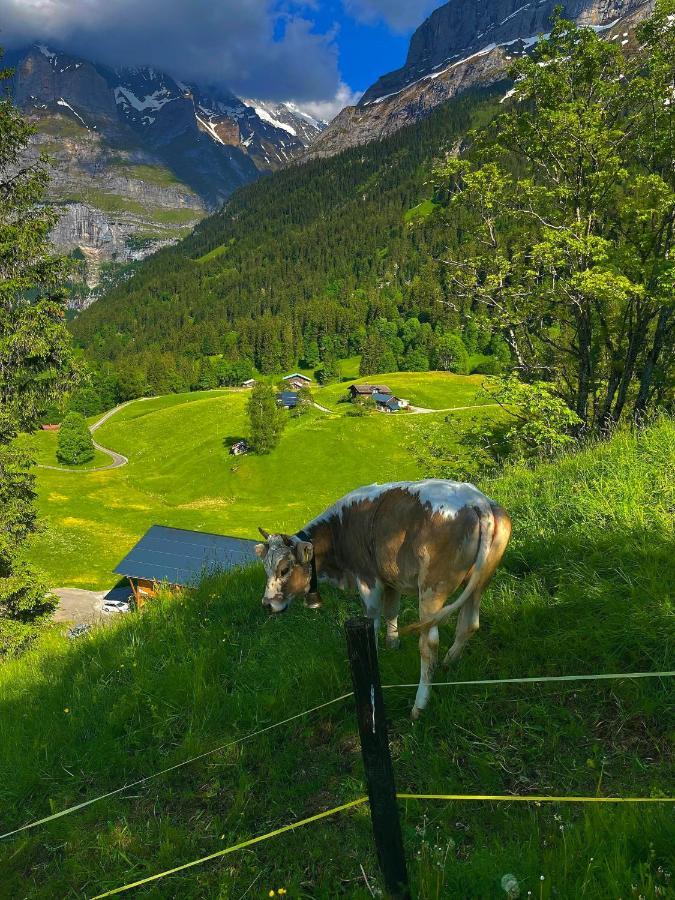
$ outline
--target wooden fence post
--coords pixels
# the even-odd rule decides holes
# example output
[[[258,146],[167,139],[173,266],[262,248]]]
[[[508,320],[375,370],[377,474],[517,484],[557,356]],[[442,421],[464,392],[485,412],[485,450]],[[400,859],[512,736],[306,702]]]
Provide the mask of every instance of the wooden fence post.
[[[345,626],[363,760],[366,778],[372,824],[379,865],[384,877],[385,889],[392,900],[410,900],[410,894],[396,796],[393,768],[390,754],[373,621],[365,616],[347,620]]]

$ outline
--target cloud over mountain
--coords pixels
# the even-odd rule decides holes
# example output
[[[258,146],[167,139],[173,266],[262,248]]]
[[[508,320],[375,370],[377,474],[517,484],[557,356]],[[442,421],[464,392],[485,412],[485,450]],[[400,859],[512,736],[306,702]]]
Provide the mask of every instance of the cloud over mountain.
[[[262,0],[141,0],[3,0],[0,39],[4,45],[14,46],[39,39],[74,53],[116,66],[143,64],[153,65],[185,79],[226,84],[241,96],[258,96],[276,100],[292,99],[299,102],[336,103],[345,86],[341,84],[334,28],[318,32],[311,16],[313,2]]]
[[[409,0],[343,0],[347,12],[354,17],[364,22],[370,23],[382,21],[389,25],[394,30],[403,32],[420,24],[429,13],[440,4],[440,0],[424,0],[420,2],[416,2]]]

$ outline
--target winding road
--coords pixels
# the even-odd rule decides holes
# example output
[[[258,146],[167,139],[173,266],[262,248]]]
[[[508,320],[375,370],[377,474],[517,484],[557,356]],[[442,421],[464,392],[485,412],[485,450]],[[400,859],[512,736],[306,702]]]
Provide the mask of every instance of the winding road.
[[[94,467],[86,469],[78,469],[66,467],[38,464],[36,467],[55,471],[74,472],[86,474],[120,468],[129,462],[127,457],[99,444],[94,439],[93,443],[95,448],[111,458],[111,462],[107,465]],[[92,434],[115,414],[130,404],[136,402],[149,399],[151,398],[138,398],[138,400],[130,400],[117,406],[110,410],[97,421],[88,428]]]
[[[67,467],[37,464],[38,468],[56,471],[86,474],[116,469],[127,465],[129,461],[127,457],[109,448],[104,447],[93,440],[94,447],[111,458],[111,462],[106,465],[83,469]],[[408,407],[412,414],[428,414],[476,409],[498,406],[500,404],[482,404],[484,405],[456,407],[441,409],[435,409],[412,406]],[[144,397],[127,401],[111,409],[88,428],[92,434],[114,415],[132,403],[141,402],[152,398]],[[332,410],[313,401],[313,406],[321,411],[330,415],[336,414],[336,410]]]

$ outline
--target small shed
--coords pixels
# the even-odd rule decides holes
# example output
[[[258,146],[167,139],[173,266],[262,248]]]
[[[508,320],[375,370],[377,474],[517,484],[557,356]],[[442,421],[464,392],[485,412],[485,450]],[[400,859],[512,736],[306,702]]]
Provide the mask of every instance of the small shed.
[[[246,388],[250,388],[254,387],[256,383],[256,379],[252,378],[242,382],[242,383],[241,387]]]
[[[255,551],[256,541],[216,534],[186,530],[163,526],[153,525],[114,570],[115,574],[123,576],[129,580],[137,606],[141,607],[146,599],[155,595],[160,584],[166,584],[173,588],[194,586],[207,574],[257,562]]]
[[[372,396],[377,393],[387,395],[391,395],[392,393],[391,389],[385,385],[363,384],[350,384],[349,389],[352,399],[366,398]]]
[[[288,391],[282,391],[277,394],[277,405],[281,406],[286,409],[292,409],[298,406],[299,400],[298,392]]]
[[[284,377],[283,380],[289,387],[295,390],[299,390],[304,387],[308,387],[312,382],[310,378],[300,373],[294,373]]]

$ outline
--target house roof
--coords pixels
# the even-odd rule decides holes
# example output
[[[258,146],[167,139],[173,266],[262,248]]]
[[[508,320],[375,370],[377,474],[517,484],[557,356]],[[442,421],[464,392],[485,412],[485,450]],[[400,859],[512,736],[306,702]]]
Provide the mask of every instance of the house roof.
[[[374,400],[379,403],[385,404],[394,399],[391,394],[389,394],[378,392],[374,392],[372,395]]]
[[[294,373],[284,377],[283,380],[288,380],[297,378],[307,382],[311,382],[310,378],[300,373]]]
[[[277,399],[282,402],[292,402],[297,403],[299,398],[297,392],[287,391],[282,391],[277,394]]]
[[[186,586],[196,584],[204,575],[217,570],[227,570],[237,566],[246,565],[256,561],[255,547],[256,541],[216,534],[186,530],[157,525],[153,525],[114,570],[116,574],[128,577],[167,582],[173,585]]]
[[[367,384],[354,384],[350,385],[350,390],[360,394],[367,394],[369,395],[374,393],[391,394],[390,388],[384,385],[379,385]]]

